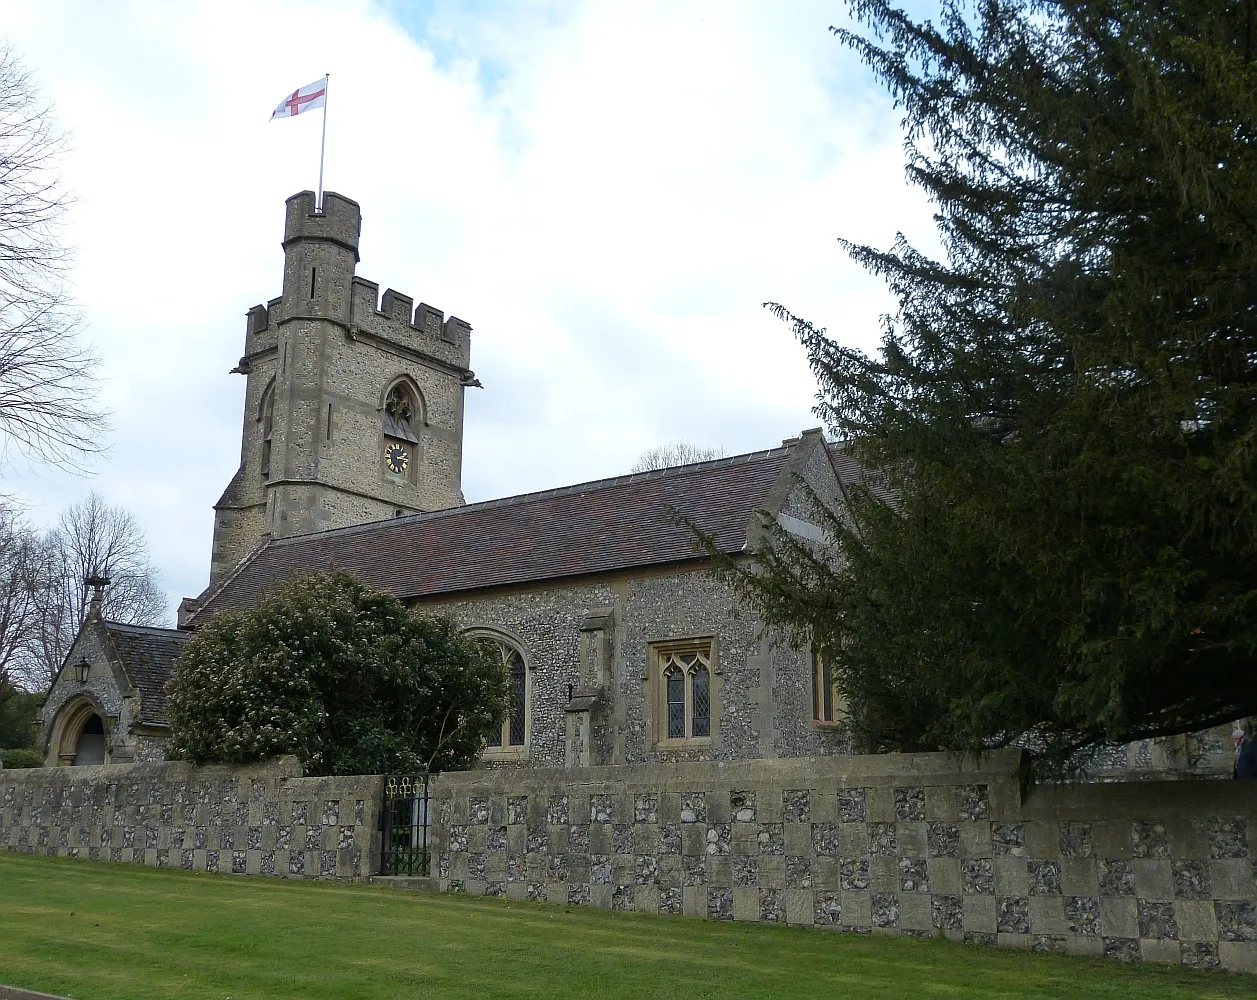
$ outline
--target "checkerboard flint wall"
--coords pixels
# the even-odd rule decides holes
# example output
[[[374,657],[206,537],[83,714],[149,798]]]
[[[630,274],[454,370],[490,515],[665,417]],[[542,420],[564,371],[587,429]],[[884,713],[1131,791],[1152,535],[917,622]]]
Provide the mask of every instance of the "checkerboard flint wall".
[[[379,851],[378,816],[384,780],[374,777],[303,778],[294,757],[239,769],[170,763],[0,771],[0,847],[15,851],[214,872],[305,878],[351,879],[373,874]]]
[[[573,769],[507,769],[444,774],[433,779],[434,884],[446,891],[727,920],[783,922],[851,932],[940,936],[982,943],[1257,972],[1257,782],[1179,781],[1022,788],[1020,755],[1002,751],[973,766],[934,754],[775,759]],[[16,851],[279,877],[358,879],[378,872],[381,777],[302,778],[290,759],[247,769],[197,768],[177,763],[0,771],[0,847]]]
[[[942,936],[988,944],[1257,971],[1257,782],[1189,781],[1022,789],[1020,754],[1001,751],[974,767],[934,754],[768,760],[721,764],[695,763],[558,771],[484,771],[442,775],[434,781],[435,875],[442,890],[657,913],[810,925],[851,932]]]

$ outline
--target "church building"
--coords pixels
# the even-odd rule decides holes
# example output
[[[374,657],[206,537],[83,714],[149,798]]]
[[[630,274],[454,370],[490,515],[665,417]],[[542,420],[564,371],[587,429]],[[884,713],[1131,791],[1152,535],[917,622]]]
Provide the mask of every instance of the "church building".
[[[295,572],[341,568],[423,610],[446,615],[496,647],[513,689],[509,716],[482,755],[486,765],[554,767],[684,760],[731,760],[849,753],[841,694],[817,651],[773,641],[757,615],[711,574],[685,522],[706,532],[724,553],[751,559],[769,518],[801,537],[820,540],[806,491],[835,504],[861,469],[816,429],[759,452],[472,504],[461,493],[464,393],[478,384],[470,367],[470,325],[356,275],[361,214],[357,203],[328,191],[320,208],[308,190],[287,200],[282,295],[249,310],[238,372],[246,377],[240,466],[216,505],[209,588],[180,607],[179,629],[134,629],[89,617],[50,693],[38,736],[49,765],[161,759],[166,737],[164,680],[190,631],[220,610],[247,611]],[[1148,770],[1183,769],[1154,746],[1122,762]],[[1222,746],[1199,748],[1191,769],[1213,769]]]
[[[815,430],[761,452],[468,505],[461,492],[464,392],[478,384],[470,367],[470,325],[356,274],[361,215],[357,203],[329,191],[319,207],[308,190],[287,200],[282,294],[247,313],[243,355],[235,371],[246,377],[240,466],[216,504],[209,587],[200,597],[183,601],[178,629],[136,629],[89,617],[49,696],[39,734],[50,765],[161,758],[168,731],[163,683],[189,631],[221,609],[249,609],[293,572],[340,567],[424,610],[451,616],[472,633],[496,644],[514,691],[510,715],[483,755],[486,762],[556,767],[666,759],[722,759],[844,752],[840,700],[820,660],[767,639],[757,618],[708,573],[684,519],[709,532],[727,553],[751,552],[760,529],[760,510],[809,538],[819,530],[808,521],[801,482],[830,497],[858,469]]]

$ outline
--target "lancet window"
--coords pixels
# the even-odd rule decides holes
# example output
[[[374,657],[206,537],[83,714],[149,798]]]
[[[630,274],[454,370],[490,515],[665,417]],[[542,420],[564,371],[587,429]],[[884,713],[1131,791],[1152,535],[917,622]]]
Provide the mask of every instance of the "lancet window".
[[[821,650],[812,650],[811,665],[813,720],[817,725],[832,725],[841,722],[845,712],[845,704],[842,698],[837,679],[831,665]]]
[[[421,424],[419,400],[411,388],[405,382],[399,382],[391,387],[385,398],[382,416],[382,425],[384,446],[383,463],[386,477],[398,482],[415,482],[417,453],[420,440],[418,434]]]
[[[274,403],[274,383],[272,382],[265,390],[262,403],[260,420],[262,425],[261,456],[260,471],[263,476],[269,476],[271,458]]]
[[[385,402],[383,421],[385,436],[416,444],[420,443],[417,435],[418,419],[418,406],[413,394],[405,383],[397,383],[390,389]]]

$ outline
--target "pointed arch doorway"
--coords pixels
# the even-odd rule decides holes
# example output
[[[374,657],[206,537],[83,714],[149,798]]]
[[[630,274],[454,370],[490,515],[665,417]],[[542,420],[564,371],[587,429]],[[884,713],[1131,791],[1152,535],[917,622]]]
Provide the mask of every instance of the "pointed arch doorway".
[[[56,741],[57,753],[57,763],[61,766],[99,765],[106,763],[107,745],[105,721],[94,702],[83,698],[78,704],[63,710],[65,720],[61,728],[60,738]]]

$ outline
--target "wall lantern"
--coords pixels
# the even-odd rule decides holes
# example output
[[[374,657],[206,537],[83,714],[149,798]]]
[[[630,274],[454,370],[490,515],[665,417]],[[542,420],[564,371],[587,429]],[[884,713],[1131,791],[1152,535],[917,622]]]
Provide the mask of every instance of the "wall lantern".
[[[86,684],[89,678],[91,665],[85,657],[76,664],[75,670],[79,683]]]

